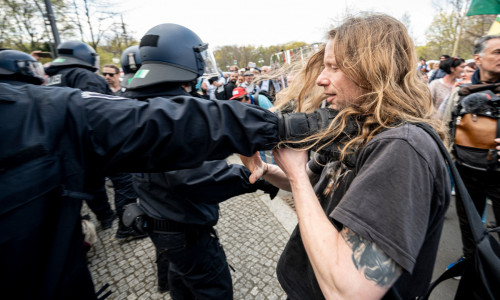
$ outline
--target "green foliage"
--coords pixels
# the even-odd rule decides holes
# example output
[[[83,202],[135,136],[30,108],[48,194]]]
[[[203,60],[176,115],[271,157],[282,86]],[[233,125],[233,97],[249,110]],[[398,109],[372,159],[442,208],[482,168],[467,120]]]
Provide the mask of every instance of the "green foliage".
[[[438,59],[440,55],[445,54],[452,55],[454,46],[459,34],[460,24],[463,26],[458,46],[456,55],[466,59],[472,58],[473,47],[476,39],[487,33],[496,16],[492,15],[483,15],[467,17],[463,17],[463,11],[464,1],[456,0],[447,2],[451,7],[451,11],[440,10],[435,16],[426,33],[427,44],[424,46],[417,47],[417,52],[418,56],[427,59]]]
[[[103,66],[106,64],[114,64],[121,68],[120,62],[117,63],[113,62],[113,58],[115,57],[120,60],[121,55],[126,48],[129,48],[122,41],[112,40],[108,45],[104,45],[100,47],[96,50],[99,55],[100,59],[100,65]],[[134,39],[129,39],[129,46],[137,45],[140,43]]]
[[[270,59],[273,54],[286,50],[296,49],[308,45],[307,43],[294,41],[284,44],[271,46],[267,47],[261,46],[256,47],[251,45],[243,46],[237,46],[235,45],[218,47],[214,51],[214,55],[218,66],[222,71],[227,71],[229,67],[234,64],[234,60],[236,60],[239,67],[242,68],[247,66],[249,62],[254,62],[259,67],[266,65],[270,65]]]
[[[14,49],[26,52],[30,52],[34,50],[42,50],[49,51],[49,43],[51,39],[50,26],[46,25],[44,21],[45,7],[42,1],[10,0],[2,0],[0,3],[0,47]],[[54,0],[52,6],[55,15],[65,16],[65,6],[63,0]],[[63,31],[72,27],[70,26],[64,26]]]

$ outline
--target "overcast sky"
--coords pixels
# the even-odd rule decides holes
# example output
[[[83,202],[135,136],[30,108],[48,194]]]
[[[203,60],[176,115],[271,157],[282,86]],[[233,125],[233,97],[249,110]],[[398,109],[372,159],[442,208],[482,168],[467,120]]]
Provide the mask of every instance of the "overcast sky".
[[[239,1],[214,0],[210,1],[186,0],[121,0],[110,6],[110,10],[123,13],[124,20],[134,32],[134,37],[139,40],[145,34],[147,30],[161,23],[175,23],[185,26],[197,33],[204,42],[208,42],[212,48],[224,45],[243,45],[266,46],[285,43],[293,41],[301,41],[309,43],[324,41],[327,30],[347,13],[355,13],[361,11],[373,11],[386,13],[398,19],[406,13],[410,16],[410,32],[420,46],[425,43],[424,35],[435,14],[432,3],[440,0],[424,0],[418,1],[396,0],[355,0],[253,0]]]

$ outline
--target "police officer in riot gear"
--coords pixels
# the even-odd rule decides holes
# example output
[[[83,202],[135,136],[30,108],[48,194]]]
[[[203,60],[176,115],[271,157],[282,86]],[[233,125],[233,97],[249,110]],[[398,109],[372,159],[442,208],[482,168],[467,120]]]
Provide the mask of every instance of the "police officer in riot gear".
[[[128,85],[132,78],[142,65],[139,50],[139,45],[135,45],[129,47],[125,49],[121,56],[121,64],[124,75],[121,82],[122,88],[121,92],[125,92]]]
[[[0,77],[7,81],[17,82],[17,81],[40,85],[44,83],[44,70],[42,64],[28,54],[14,50],[6,50],[2,49],[1,51],[0,70]]]
[[[134,184],[140,199],[139,204],[148,217],[148,233],[156,248],[158,273],[158,292],[166,292],[169,288],[172,299],[232,299],[233,295],[231,277],[225,255],[213,227],[218,222],[219,203],[239,194],[253,192],[261,188],[273,198],[279,189],[262,180],[252,186],[248,181],[250,172],[241,165],[228,165],[225,160],[204,162],[199,168],[159,173],[142,174],[136,177]],[[140,51],[142,65],[128,85],[126,96],[142,100],[159,96],[169,98],[180,94],[187,95],[192,82],[204,73],[206,53],[209,47],[194,32],[182,26],[174,24],[162,24],[151,28],[141,40]],[[192,153],[195,157],[198,151],[205,151],[199,148]]]
[[[61,43],[57,48],[57,57],[53,60],[48,68],[46,68],[45,73],[50,76],[45,85],[50,86],[70,87],[82,89],[80,90],[107,94],[113,94],[104,78],[94,73],[99,70],[99,57],[95,50],[90,46],[80,41],[73,40]]]
[[[39,63],[27,54],[18,51],[0,50],[0,141],[0,227],[2,231],[0,238],[0,281],[19,299],[96,299],[95,292],[85,258],[80,217],[82,200],[88,196],[84,192],[85,180],[103,172],[158,172],[196,167],[206,160],[223,158],[234,152],[249,155],[258,150],[271,149],[278,139],[278,118],[273,114],[255,107],[248,107],[238,103],[210,101],[180,96],[170,100],[158,98],[140,101],[82,91],[78,89],[40,86],[43,76]],[[259,126],[244,127],[248,121]]]
[[[95,92],[105,94],[113,94],[104,78],[95,73],[99,68],[99,56],[93,48],[86,44],[80,41],[73,40],[61,43],[57,49],[58,56],[46,70],[47,74],[51,76],[47,81],[45,85],[52,86],[56,86],[78,88],[84,91]],[[130,174],[124,173],[105,174],[113,183],[114,198],[116,213],[111,209],[105,187],[105,182],[104,175],[97,176],[89,180],[86,190],[88,194],[92,194],[93,198],[86,201],[90,209],[94,212],[101,224],[101,228],[105,230],[111,227],[114,220],[118,214],[119,220],[119,226],[114,238],[122,239],[145,237],[144,235],[139,235],[133,230],[124,228],[122,223],[123,207],[128,204],[135,202],[137,197],[132,185],[132,178]]]

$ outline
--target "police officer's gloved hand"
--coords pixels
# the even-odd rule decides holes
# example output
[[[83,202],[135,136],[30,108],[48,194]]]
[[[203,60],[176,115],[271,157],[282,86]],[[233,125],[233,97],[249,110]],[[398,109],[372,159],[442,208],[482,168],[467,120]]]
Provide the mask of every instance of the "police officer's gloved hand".
[[[264,191],[264,193],[269,194],[271,200],[273,200],[276,196],[278,194],[279,188],[271,184],[265,180],[261,178],[254,183],[257,189]]]
[[[303,139],[306,137],[319,132],[327,128],[334,118],[338,115],[338,111],[327,108],[321,108],[309,114],[303,113],[291,113],[279,114],[279,137],[282,142],[284,140],[289,141],[298,141]],[[291,147],[298,148],[300,144],[290,144]]]
[[[309,114],[303,113],[288,113],[279,115],[279,137],[281,141],[299,141],[307,137],[326,129],[338,114],[338,111],[330,108],[321,108]],[[359,128],[359,121],[354,118],[349,118],[347,121],[347,125],[341,134],[333,141],[330,139],[316,144],[311,150],[319,150],[319,153],[326,155],[339,155],[340,142],[344,142],[358,134]],[[292,148],[301,148],[307,146],[307,143],[287,143],[286,145]],[[320,148],[327,142],[329,143],[326,147]]]

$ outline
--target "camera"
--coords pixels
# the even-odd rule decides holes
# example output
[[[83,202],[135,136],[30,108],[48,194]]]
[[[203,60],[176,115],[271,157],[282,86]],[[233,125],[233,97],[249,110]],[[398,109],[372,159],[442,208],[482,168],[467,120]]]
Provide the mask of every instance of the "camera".
[[[329,108],[321,108],[309,114],[303,113],[293,113],[279,114],[279,136],[281,141],[291,141],[284,145],[293,148],[303,148],[313,144],[316,141],[311,141],[298,143],[294,143],[314,134],[319,133],[327,129],[337,116],[339,112]],[[346,126],[340,135],[333,140],[329,138],[314,145],[311,150],[317,150],[323,154],[333,154],[337,157],[341,149],[346,142],[353,137],[359,134],[360,124],[361,120],[354,117],[348,117]]]

